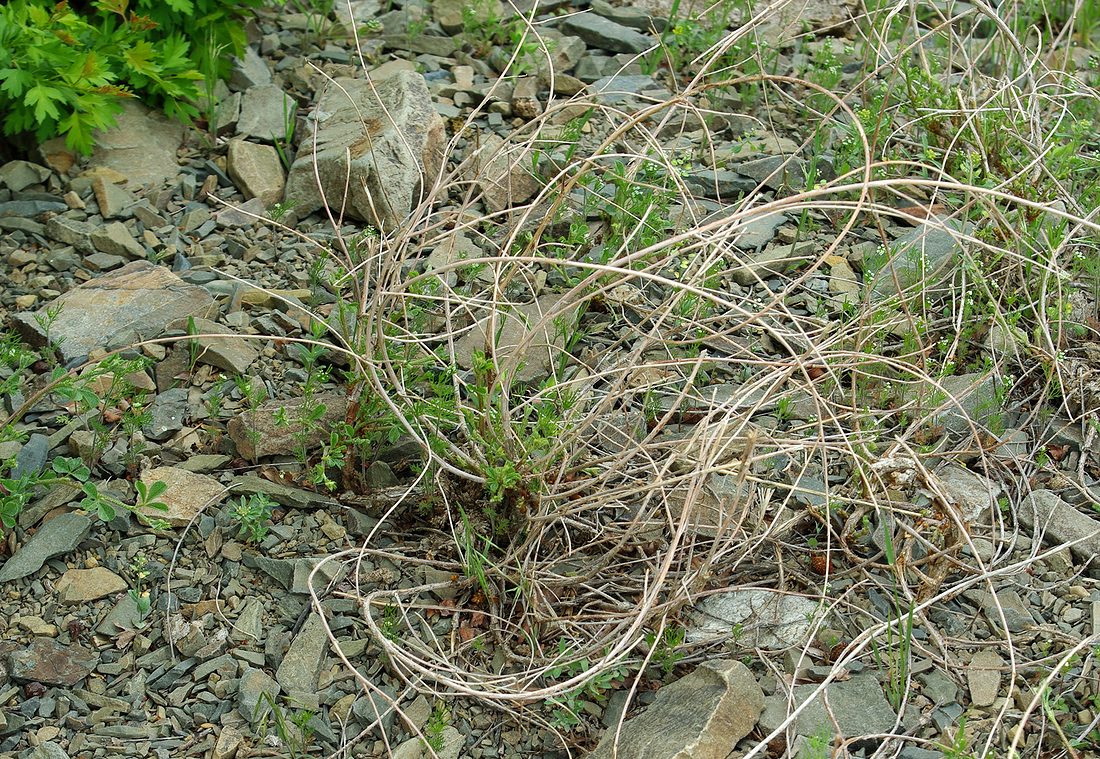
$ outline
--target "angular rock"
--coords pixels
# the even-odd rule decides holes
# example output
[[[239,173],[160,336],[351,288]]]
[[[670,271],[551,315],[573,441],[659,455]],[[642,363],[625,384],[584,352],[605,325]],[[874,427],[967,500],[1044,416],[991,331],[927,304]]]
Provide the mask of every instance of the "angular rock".
[[[1004,379],[994,373],[971,373],[967,374],[947,376],[939,380],[939,386],[943,390],[935,390],[936,400],[943,399],[935,405],[944,405],[945,409],[934,416],[935,423],[943,425],[948,431],[958,434],[969,433],[972,422],[979,430],[990,427],[999,420],[1003,398],[998,393],[1003,387]]]
[[[168,323],[177,319],[201,315],[213,307],[213,299],[206,289],[186,283],[168,269],[143,261],[135,261],[121,268],[93,279],[67,292],[53,303],[62,305],[61,313],[50,328],[50,338],[62,340],[57,347],[65,363],[85,358],[90,352],[98,348],[110,350],[131,345],[141,340],[159,335]],[[13,323],[27,342],[41,347],[47,335],[30,312],[13,317]],[[45,318],[45,307],[36,314]]]
[[[297,112],[297,102],[275,84],[265,84],[252,87],[243,93],[237,125],[237,133],[242,137],[249,137],[268,142],[285,139],[288,133],[292,132]]]
[[[752,218],[739,225],[733,244],[741,250],[753,251],[764,246],[773,239],[779,227],[786,223],[787,219],[786,215],[781,213],[773,213],[765,216]]]
[[[125,225],[119,222],[111,222],[93,232],[91,236],[91,242],[94,248],[103,253],[125,257],[129,259],[140,260],[146,257],[145,249],[135,240]]]
[[[277,454],[291,454],[303,446],[309,451],[328,438],[329,430],[333,424],[344,420],[347,408],[347,398],[342,394],[333,393],[315,396],[306,403],[306,399],[292,399],[284,401],[268,401],[253,411],[246,411],[233,418],[228,425],[228,432],[240,455],[250,460]],[[322,404],[325,410],[318,419],[306,422],[306,413]],[[285,414],[286,424],[278,424],[277,420]]]
[[[224,726],[219,734],[211,755],[211,759],[234,759],[243,741],[244,736],[241,731],[232,726]]]
[[[44,522],[38,529],[0,568],[0,582],[6,582],[28,576],[38,571],[48,559],[71,552],[87,534],[91,526],[91,519],[81,514],[71,513],[64,513]]]
[[[252,723],[258,722],[269,709],[266,699],[261,699],[264,693],[274,701],[281,691],[280,685],[262,670],[249,667],[242,673],[238,683],[237,700],[239,713]]]
[[[147,185],[158,186],[166,182],[174,181],[179,172],[177,153],[186,130],[180,123],[172,121],[134,100],[123,99],[121,103],[123,111],[117,116],[116,125],[108,130],[97,132],[95,136],[95,148],[89,162],[90,167],[107,167],[125,176],[131,185]]]
[[[492,349],[499,369],[511,368],[513,379],[522,382],[531,382],[545,377],[554,363],[560,360],[565,346],[564,332],[571,332],[576,319],[576,307],[557,308],[562,296],[548,295],[539,298],[533,303],[519,305],[505,313],[496,313],[495,318],[488,314],[479,314],[477,323],[454,346],[456,360],[461,367],[471,369],[474,351],[485,351],[487,336],[491,328],[496,337]]]
[[[247,199],[258,198],[267,206],[279,202],[283,196],[286,180],[281,160],[275,148],[269,145],[261,145],[241,140],[234,140],[229,143],[227,159],[227,172]]]
[[[688,628],[686,637],[691,642],[729,636],[734,629],[740,630],[738,643],[755,648],[776,649],[804,645],[814,624],[814,617],[819,611],[818,604],[806,598],[760,589],[745,589],[718,593],[707,597],[697,604],[692,614],[693,624]]]
[[[299,633],[295,636],[276,673],[276,680],[285,692],[316,692],[319,674],[324,664],[329,641],[323,621],[317,614],[313,612],[303,625]]]
[[[149,408],[150,420],[142,429],[143,434],[150,440],[157,442],[165,441],[174,433],[182,429],[184,420],[188,411],[188,391],[184,388],[172,388],[157,394]]]
[[[647,757],[666,759],[726,759],[735,744],[752,731],[764,707],[764,694],[750,671],[740,661],[719,659],[706,662],[687,675],[659,690],[652,704],[641,714],[628,720],[623,724],[617,745],[617,754],[613,752],[616,730],[610,728],[588,759],[601,759],[617,756],[623,759],[640,759]]]
[[[973,706],[982,707],[992,706],[998,694],[1001,678],[1001,670],[1004,666],[1004,662],[995,651],[984,649],[975,653],[967,668],[967,682]]]
[[[736,164],[733,168],[740,174],[750,178],[768,188],[777,191],[786,187],[794,189],[802,189],[805,183],[805,169],[801,160],[792,156],[766,156]]]
[[[17,217],[21,220],[30,220],[42,214],[49,212],[63,212],[69,208],[63,201],[41,200],[16,200],[0,202],[0,220]]]
[[[229,80],[229,85],[233,90],[245,91],[255,87],[271,83],[272,79],[272,74],[266,63],[252,46],[245,48],[243,56],[233,59]]]
[[[64,603],[77,603],[91,601],[128,589],[127,583],[120,577],[104,567],[95,567],[90,569],[71,569],[65,572],[56,585],[56,589]]]
[[[232,483],[232,492],[236,495],[250,495],[259,493],[267,496],[272,500],[288,508],[304,509],[315,508],[339,509],[343,508],[338,502],[316,491],[295,488],[252,475],[246,476],[234,479]]]
[[[9,654],[10,675],[15,679],[65,687],[72,687],[84,679],[98,663],[99,655],[94,651],[75,644],[64,645],[53,639],[40,637],[36,637],[26,647]]]
[[[496,212],[527,201],[542,187],[542,182],[531,173],[531,156],[523,145],[507,142],[498,136],[491,134],[482,140],[482,145],[472,157],[467,178],[480,186],[483,200],[490,211]]]
[[[164,466],[146,470],[142,475],[142,481],[148,486],[159,480],[164,482],[168,487],[159,500],[167,505],[167,510],[146,509],[140,512],[148,517],[167,520],[174,527],[186,526],[192,519],[205,508],[217,503],[226,494],[226,490],[219,481],[207,475],[197,474],[175,467]]]
[[[93,180],[92,187],[100,213],[106,220],[119,217],[127,217],[132,215],[129,210],[138,200],[133,194],[102,177],[97,177]]]
[[[656,41],[653,37],[643,34],[636,30],[592,13],[579,13],[566,18],[560,25],[562,30],[580,38],[589,45],[616,53],[640,53],[655,45]]]
[[[61,216],[54,216],[47,221],[45,229],[46,236],[53,240],[74,246],[79,252],[91,254],[94,250],[90,237],[96,230],[95,225]]]
[[[478,24],[501,17],[503,12],[503,4],[498,0],[433,0],[432,5],[433,17],[448,35],[462,32],[468,20]]]
[[[322,207],[325,200],[334,208],[343,206],[345,189],[350,193],[345,207],[349,214],[389,231],[396,227],[410,211],[422,186],[433,183],[441,165],[445,137],[442,118],[436,113],[424,77],[412,72],[401,71],[378,83],[356,79],[339,79],[323,91],[308,121],[315,133],[304,138],[287,180],[285,201],[295,203],[294,212],[299,218]]]
[[[23,160],[14,160],[6,163],[0,167],[0,183],[14,192],[19,192],[32,185],[45,183],[52,172],[46,167]]]
[[[210,365],[238,375],[243,374],[259,355],[258,343],[237,336],[232,330],[207,319],[195,318],[193,322],[195,337],[187,339],[188,344],[193,347],[196,362]],[[169,325],[178,328],[190,329],[190,321]],[[227,335],[227,338],[207,337],[200,337],[197,335]]]
[[[819,246],[811,240],[790,245],[770,245],[729,270],[731,278],[741,286],[750,286],[759,279],[766,279],[799,267],[815,257]]]
[[[819,696],[801,712],[794,725],[794,732],[800,736],[835,735],[839,727],[839,735],[845,738],[890,732],[894,727],[897,715],[885,698],[882,687],[875,674],[865,673],[852,676],[848,681],[833,681],[825,689],[825,699]],[[791,708],[799,706],[809,698],[819,686],[812,684],[794,686],[793,705],[789,704],[787,695],[778,693],[765,699],[766,705],[760,720],[761,729],[770,733],[781,724]]]
[[[1042,538],[1049,546],[1069,542],[1075,542],[1070,551],[1086,568],[1087,573],[1094,578],[1100,576],[1100,528],[1100,521],[1083,513],[1050,490],[1036,490],[1023,500],[1016,510],[1017,519],[1036,538]]]
[[[56,743],[52,741],[48,741],[38,745],[25,755],[23,759],[70,759],[68,754]]]
[[[976,474],[958,464],[951,464],[938,471],[936,476],[945,496],[959,508],[961,517],[968,523],[986,522],[990,511],[996,504],[1001,488],[998,484],[983,476]]]
[[[874,304],[920,289],[926,297],[936,297],[948,294],[956,268],[955,263],[965,250],[959,236],[973,234],[973,225],[934,217],[929,220],[920,222],[916,228],[896,239],[890,247],[890,260],[875,274],[869,297]]]

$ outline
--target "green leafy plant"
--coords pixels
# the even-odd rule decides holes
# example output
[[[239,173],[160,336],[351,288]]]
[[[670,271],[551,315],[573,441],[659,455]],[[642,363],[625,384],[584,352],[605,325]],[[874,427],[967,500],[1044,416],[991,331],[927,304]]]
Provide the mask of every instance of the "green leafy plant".
[[[188,121],[199,115],[195,104],[200,96],[204,73],[222,75],[228,74],[228,59],[218,55],[223,49],[239,55],[246,42],[239,16],[244,10],[260,6],[263,0],[135,0],[102,0],[75,8],[65,0],[57,4],[44,0],[14,0],[0,7],[0,108],[4,133],[11,137],[29,135],[39,142],[61,134],[71,148],[83,153],[91,152],[94,131],[111,127],[124,99],[135,98],[162,110],[170,117]]]
[[[646,642],[652,651],[652,661],[659,666],[664,674],[670,674],[684,655],[681,649],[684,643],[686,635],[686,629],[679,625],[668,625],[663,629],[659,639],[655,632],[646,633]]]
[[[267,522],[270,518],[275,505],[267,496],[261,493],[255,493],[246,498],[240,497],[230,511],[231,517],[238,523],[238,537],[242,537],[248,542],[255,544],[262,542],[268,531]]]

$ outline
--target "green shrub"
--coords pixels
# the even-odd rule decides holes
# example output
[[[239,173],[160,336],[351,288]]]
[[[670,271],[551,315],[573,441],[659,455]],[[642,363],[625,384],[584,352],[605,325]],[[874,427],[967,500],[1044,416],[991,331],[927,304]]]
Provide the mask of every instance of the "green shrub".
[[[199,114],[195,105],[205,80],[228,73],[227,52],[240,54],[246,41],[240,18],[242,11],[262,4],[265,0],[137,0],[133,11],[128,0],[99,0],[93,3],[54,3],[43,0],[15,0],[0,6],[0,117],[5,135],[42,141],[63,134],[69,147],[87,154],[92,148],[94,130],[113,126],[123,98],[140,98],[145,104],[162,109],[168,116],[187,121]]]

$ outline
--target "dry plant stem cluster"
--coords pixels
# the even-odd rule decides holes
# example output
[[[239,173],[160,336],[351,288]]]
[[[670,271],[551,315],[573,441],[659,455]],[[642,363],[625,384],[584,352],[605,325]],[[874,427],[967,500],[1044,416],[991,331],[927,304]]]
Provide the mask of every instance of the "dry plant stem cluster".
[[[528,331],[527,342],[507,352],[487,351],[502,436],[516,452],[524,453],[523,411],[565,390],[575,398],[548,450],[538,452],[528,474],[536,477],[520,537],[494,556],[484,572],[496,595],[471,608],[443,608],[419,600],[438,585],[368,591],[360,585],[361,563],[375,557],[461,574],[465,570],[457,550],[429,558],[416,534],[398,548],[375,549],[372,534],[361,547],[329,558],[351,565],[352,586],[328,589],[360,599],[366,623],[395,673],[415,692],[474,698],[555,731],[536,707],[627,663],[641,671],[654,653],[642,647],[647,631],[661,631],[686,607],[729,586],[796,589],[830,607],[861,614],[849,599],[869,587],[881,588],[928,633],[928,642],[912,641],[922,656],[956,670],[958,643],[940,633],[926,611],[974,587],[997,595],[993,580],[1019,572],[1065,545],[1006,565],[1003,558],[1016,529],[994,508],[995,558],[985,563],[974,545],[973,530],[945,492],[914,441],[924,421],[960,402],[949,396],[931,408],[914,392],[892,409],[867,408],[854,394],[836,393],[870,365],[886,367],[899,385],[944,391],[940,376],[922,360],[931,346],[921,344],[910,354],[882,355],[876,340],[913,324],[925,311],[921,282],[901,295],[895,317],[884,323],[869,304],[839,331],[792,313],[785,302],[860,226],[907,219],[898,206],[965,198],[952,207],[959,218],[979,207],[994,220],[1024,209],[1072,222],[1058,246],[1026,262],[1058,289],[1073,245],[1100,230],[1096,209],[1080,209],[1067,194],[1063,208],[1018,196],[1009,178],[997,186],[973,185],[928,160],[901,161],[880,155],[883,142],[905,143],[911,124],[897,124],[894,134],[868,134],[848,97],[804,79],[766,74],[718,79],[714,73],[734,45],[755,33],[761,14],[697,59],[698,73],[673,97],[629,114],[585,96],[548,104],[545,113],[512,138],[531,152],[541,151],[540,133],[589,108],[607,136],[558,170],[527,206],[496,214],[472,214],[480,192],[469,180],[470,160],[432,177],[405,226],[383,232],[365,253],[343,238],[329,254],[342,262],[357,305],[357,334],[334,334],[366,391],[382,401],[407,433],[420,441],[429,464],[378,524],[428,492],[441,500],[450,524],[432,538],[461,545],[465,531],[449,478],[485,485],[486,455],[468,421],[483,409],[463,409],[453,427],[413,414],[424,388],[406,381],[409,352],[445,371],[457,363],[455,345],[483,313],[494,327],[514,305],[512,292],[533,292],[539,272],[566,265],[578,274],[568,291]],[[833,102],[817,119],[851,124],[862,159],[859,167],[823,184],[767,201],[752,192],[715,220],[698,217],[687,187],[658,133],[680,119],[705,125],[710,111],[694,104],[715,89],[747,86],[781,101],[810,90]],[[635,243],[647,217],[601,260],[563,260],[547,242],[550,226],[590,177],[605,177],[616,160],[634,176],[646,165],[659,166],[689,218],[682,228],[642,247]],[[898,65],[934,33],[947,33],[964,15],[996,24],[995,40],[1024,62],[1019,76],[990,79],[965,56],[951,62],[970,77],[957,114],[965,131],[986,109],[1008,101],[1028,115],[1029,133],[1015,136],[1033,152],[1023,179],[1044,182],[1050,116],[1069,100],[1089,94],[1050,87],[1038,52],[1029,51],[992,7],[980,2],[918,35],[858,84],[899,75]],[[835,219],[835,234],[809,267],[763,303],[739,299],[704,280],[710,268],[745,264],[733,241],[749,222],[777,212]],[[791,558],[804,551],[791,530],[808,518],[787,508],[791,497],[769,477],[767,464],[778,457],[852,470],[852,481],[823,495],[850,515],[839,532],[826,514],[810,514],[824,527],[825,551],[843,556],[853,583],[838,599],[830,595],[831,566],[818,578]],[[647,295],[647,316],[597,355],[567,356],[551,348],[551,382],[541,391],[511,383],[522,362],[544,360],[548,349],[533,337],[582,308],[605,308],[624,287]],[[508,661],[502,673],[486,667],[470,640],[423,636],[427,614],[484,615],[492,644]],[[667,401],[639,438],[615,451],[592,442],[595,425],[616,408],[640,409],[653,393]],[[937,460],[975,460],[1013,486],[1014,503],[1026,493],[1036,464],[999,458],[972,444],[982,432],[974,426],[966,448],[937,450]],[[810,396],[817,419],[783,432],[760,433],[749,419],[764,403],[796,392]],[[457,230],[473,235],[488,254],[418,274],[409,264]],[[892,555],[855,553],[847,541],[865,516],[885,513],[900,527]],[[905,618],[875,620],[844,650],[816,694],[888,633],[901,634]],[[931,222],[960,239],[973,257],[991,254],[1022,267],[1026,252],[941,222]],[[698,382],[704,372],[734,376],[745,369],[752,378],[743,389],[757,401],[717,400]],[[699,529],[706,483],[715,475],[728,475],[736,485],[716,524]],[[1059,327],[1039,322],[1032,351],[1056,371],[1047,381],[1058,385]],[[925,516],[885,495],[901,481],[921,486],[934,495],[933,513]],[[735,335],[763,332],[789,355],[782,360],[735,348]],[[485,266],[493,275],[483,288],[461,293],[443,275],[473,266]],[[909,413],[916,418],[870,459],[866,452],[882,441],[874,420]],[[431,311],[443,329],[419,332],[399,317],[415,307]],[[807,706],[793,701],[785,724],[759,740],[748,756],[761,756]],[[1023,662],[1002,611],[1000,621],[1013,684]],[[989,282],[965,278],[949,310],[957,323],[971,289],[989,291]],[[681,348],[701,338],[727,345],[727,350],[685,356]],[[1087,638],[1049,664],[1052,680],[1062,664],[1100,641]],[[891,18],[915,11],[902,2],[868,28],[883,36]],[[378,609],[397,608],[399,634],[383,634]],[[476,142],[475,110],[447,147],[453,153],[461,137]],[[550,676],[557,667],[585,661],[587,669],[563,680]],[[689,409],[695,426],[677,438],[668,433]],[[330,220],[340,230],[342,199],[329,197]],[[687,647],[688,661],[706,656],[716,645]],[[362,674],[357,675],[365,690],[397,707]],[[455,399],[467,403],[468,387],[454,374]],[[457,213],[435,213],[449,199],[461,199]],[[526,33],[550,54],[529,18]],[[1037,695],[1020,719],[1027,724],[1040,702]],[[887,49],[887,38],[868,36],[863,43]],[[496,222],[507,225],[503,237],[485,231]],[[996,730],[977,751],[995,750]],[[442,288],[426,294],[421,287],[429,280]],[[937,539],[920,528],[939,524]]]

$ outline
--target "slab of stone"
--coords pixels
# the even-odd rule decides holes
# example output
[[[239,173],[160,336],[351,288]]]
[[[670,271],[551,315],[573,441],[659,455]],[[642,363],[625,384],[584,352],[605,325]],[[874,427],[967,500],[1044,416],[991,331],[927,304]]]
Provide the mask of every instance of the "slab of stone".
[[[1050,490],[1036,490],[1025,498],[1016,510],[1017,518],[1033,537],[1043,539],[1046,544],[1051,545],[1077,541],[1071,548],[1071,552],[1082,564],[1091,577],[1100,577],[1100,562],[1096,561],[1100,554],[1100,521],[1082,512]]]
[[[93,350],[121,348],[161,334],[168,323],[189,316],[201,316],[213,308],[213,298],[205,288],[188,284],[166,268],[143,261],[135,261],[121,268],[88,281],[60,296],[51,305],[61,304],[61,313],[51,326],[50,337],[61,342],[57,347],[66,363],[86,358]],[[45,307],[38,312],[17,314],[12,321],[25,340],[36,346],[44,345],[47,335],[34,316],[45,317]]]
[[[786,154],[778,156],[766,156],[742,162],[735,165],[734,169],[740,174],[747,177],[771,190],[778,191],[784,188],[801,189],[805,186],[805,170],[803,160]]]
[[[193,347],[196,362],[213,366],[237,375],[243,374],[259,355],[258,343],[238,336],[231,329],[210,320],[201,318],[193,318],[194,337],[187,337],[187,343]],[[192,320],[185,320],[168,325],[170,329],[191,329]],[[203,337],[203,335],[226,335],[226,338],[210,337]]]
[[[939,379],[939,386],[943,390],[936,390],[934,395],[940,405],[946,405],[945,409],[934,416],[934,423],[942,425],[949,431],[958,434],[963,434],[969,431],[972,423],[979,429],[988,428],[997,418],[1001,411],[1001,400],[998,396],[998,389],[1005,380],[994,373],[969,373],[949,376]]]
[[[959,239],[962,234],[974,234],[973,225],[935,217],[919,222],[917,227],[894,240],[890,247],[890,259],[875,275],[869,295],[871,302],[877,303],[896,297],[900,294],[911,294],[919,288],[926,296],[935,297],[943,296],[950,292],[951,284],[956,268],[955,264],[964,251],[963,243]]]
[[[576,307],[557,308],[562,296],[545,294],[532,303],[519,305],[510,311],[496,314],[494,318],[488,314],[481,314],[473,327],[454,346],[456,362],[463,368],[471,369],[474,351],[485,351],[487,334],[492,330],[495,338],[492,350],[500,370],[510,366],[516,381],[529,382],[545,378],[554,362],[560,360],[565,344],[563,329],[569,331],[576,318]]]
[[[614,753],[616,728],[609,729],[589,758],[594,759],[617,757],[660,757],[670,759],[726,759],[735,744],[752,731],[764,707],[764,694],[750,671],[740,661],[719,659],[703,663],[691,673],[660,689],[653,702],[643,713],[628,720],[623,725]]]
[[[70,759],[69,756],[60,745],[52,741],[46,741],[36,746],[28,753],[23,755],[23,759]]]
[[[254,724],[259,721],[270,708],[266,700],[261,700],[264,693],[276,702],[281,689],[280,685],[262,670],[251,667],[247,667],[241,675],[238,683],[237,700],[238,710],[241,715]]]
[[[329,641],[323,622],[317,614],[313,612],[303,625],[299,633],[295,636],[276,673],[276,680],[285,691],[316,692],[319,674],[324,664]]]
[[[995,651],[984,649],[975,653],[967,668],[967,683],[972,705],[979,707],[987,707],[992,706],[998,694],[1001,678],[1001,670],[1004,666],[1004,662]]]
[[[497,135],[490,134],[483,139],[481,147],[472,156],[467,173],[467,179],[477,183],[482,191],[482,199],[489,210],[495,212],[526,202],[542,188],[542,182],[531,173],[531,155],[523,145],[507,142]]]
[[[285,200],[294,204],[293,213],[299,218],[321,208],[326,200],[334,208],[343,207],[351,215],[388,231],[397,227],[410,211],[424,184],[434,182],[441,166],[445,137],[442,119],[434,109],[432,97],[422,76],[414,72],[400,71],[382,81],[342,78],[325,88],[308,120],[314,133],[304,137],[286,183]],[[344,207],[344,191],[350,193]]]
[[[297,488],[278,483],[253,475],[247,475],[232,480],[232,491],[234,495],[242,495],[263,494],[273,501],[288,508],[303,509],[311,509],[324,508],[332,510],[344,508],[340,503],[325,495],[312,490]]]
[[[285,176],[281,160],[275,148],[269,145],[262,145],[242,140],[234,140],[229,143],[227,159],[227,172],[246,199],[258,198],[268,207],[281,200],[285,187]]]
[[[134,238],[125,225],[119,222],[111,222],[93,231],[91,238],[91,242],[94,248],[103,253],[125,257],[134,260],[140,260],[146,257],[145,249]]]
[[[26,646],[9,654],[9,673],[13,679],[66,687],[72,687],[88,676],[98,662],[100,656],[95,651],[76,644],[65,645],[51,638],[36,637]]]
[[[166,440],[183,427],[183,422],[188,412],[188,390],[184,388],[170,388],[157,394],[149,408],[150,419],[141,430],[147,439],[157,442]]]
[[[45,228],[45,233],[48,238],[74,247],[79,252],[89,254],[95,251],[90,238],[97,228],[90,223],[68,218],[63,216],[54,216],[47,221]]]
[[[253,47],[249,46],[245,50],[242,56],[233,58],[228,82],[231,89],[244,92],[254,87],[272,83],[272,74],[264,60]]]
[[[6,582],[28,576],[36,572],[50,559],[73,551],[88,533],[91,526],[91,519],[85,515],[74,513],[65,513],[58,515],[42,524],[38,529],[0,568],[0,582]]]
[[[711,595],[699,602],[691,613],[692,624],[687,629],[686,637],[689,642],[701,641],[730,636],[734,629],[739,629],[738,643],[754,648],[777,649],[803,645],[810,634],[819,610],[818,604],[810,599],[761,589],[739,589]]]
[[[788,245],[771,245],[741,261],[729,271],[733,280],[743,286],[750,286],[758,280],[782,274],[792,269],[800,267],[814,258],[818,250],[818,245],[810,240]]]
[[[117,115],[115,127],[95,133],[95,148],[89,160],[90,167],[106,167],[118,172],[128,178],[130,186],[139,185],[159,186],[167,182],[174,182],[179,172],[177,152],[183,140],[186,127],[146,107],[132,99],[121,100],[122,112]]]
[[[992,508],[996,506],[998,498],[1002,491],[1000,486],[990,479],[975,473],[958,464],[950,464],[937,471],[936,475],[940,488],[950,501],[958,507],[963,520],[969,523],[987,522]]]
[[[741,250],[754,251],[761,248],[773,239],[777,231],[787,220],[786,214],[775,213],[749,219],[739,226],[733,244]]]
[[[48,168],[37,164],[22,160],[15,160],[6,163],[0,167],[0,183],[14,192],[20,192],[29,186],[46,182],[52,172]]]
[[[95,628],[97,633],[110,637],[116,636],[124,630],[137,630],[142,624],[141,613],[134,598],[128,593],[120,596],[112,609]]]
[[[244,736],[242,732],[233,726],[226,726],[221,729],[211,755],[211,759],[234,759],[243,742]]]
[[[244,92],[241,99],[240,111],[237,123],[237,134],[242,137],[249,137],[268,142],[285,139],[287,131],[287,124],[294,125],[296,117],[298,103],[283,91],[278,85],[270,83],[252,87]]]
[[[56,585],[56,590],[64,603],[77,603],[91,601],[128,589],[127,583],[121,577],[104,567],[95,567],[88,569],[71,569],[65,572]]]
[[[205,508],[217,503],[224,497],[226,490],[217,479],[206,475],[193,473],[177,467],[163,466],[146,470],[142,475],[142,481],[148,486],[158,481],[163,481],[168,487],[159,500],[167,505],[167,510],[145,509],[140,512],[148,517],[163,519],[176,528],[185,526]]]
[[[25,224],[34,218],[48,212],[61,212],[69,209],[63,201],[57,200],[15,200],[0,202],[0,220],[5,220],[4,226],[0,228],[13,229]]]
[[[333,424],[344,421],[347,410],[347,397],[338,393],[325,393],[307,400],[302,398],[266,402],[254,410],[243,412],[229,421],[228,428],[229,435],[241,456],[251,460],[277,454],[292,454],[304,446],[307,451],[315,448],[328,439],[329,431]],[[321,417],[306,423],[306,413],[319,405],[323,405],[325,409]],[[286,424],[276,424],[280,415],[285,415]]]
[[[820,695],[807,706],[795,721],[794,731],[797,735],[809,737],[825,734],[831,738],[838,733],[844,738],[891,732],[895,726],[896,714],[884,696],[883,688],[874,674],[863,673],[851,676],[849,680],[832,682],[826,687],[824,700]],[[760,728],[768,733],[781,725],[792,707],[785,693],[778,693],[765,699],[766,704],[760,719]],[[793,707],[797,707],[810,698],[819,686],[814,684],[796,685],[793,694]]]
[[[637,30],[592,13],[578,13],[567,17],[559,26],[563,31],[581,38],[588,45],[616,53],[640,53],[655,45],[656,41],[652,36],[643,34]]]

